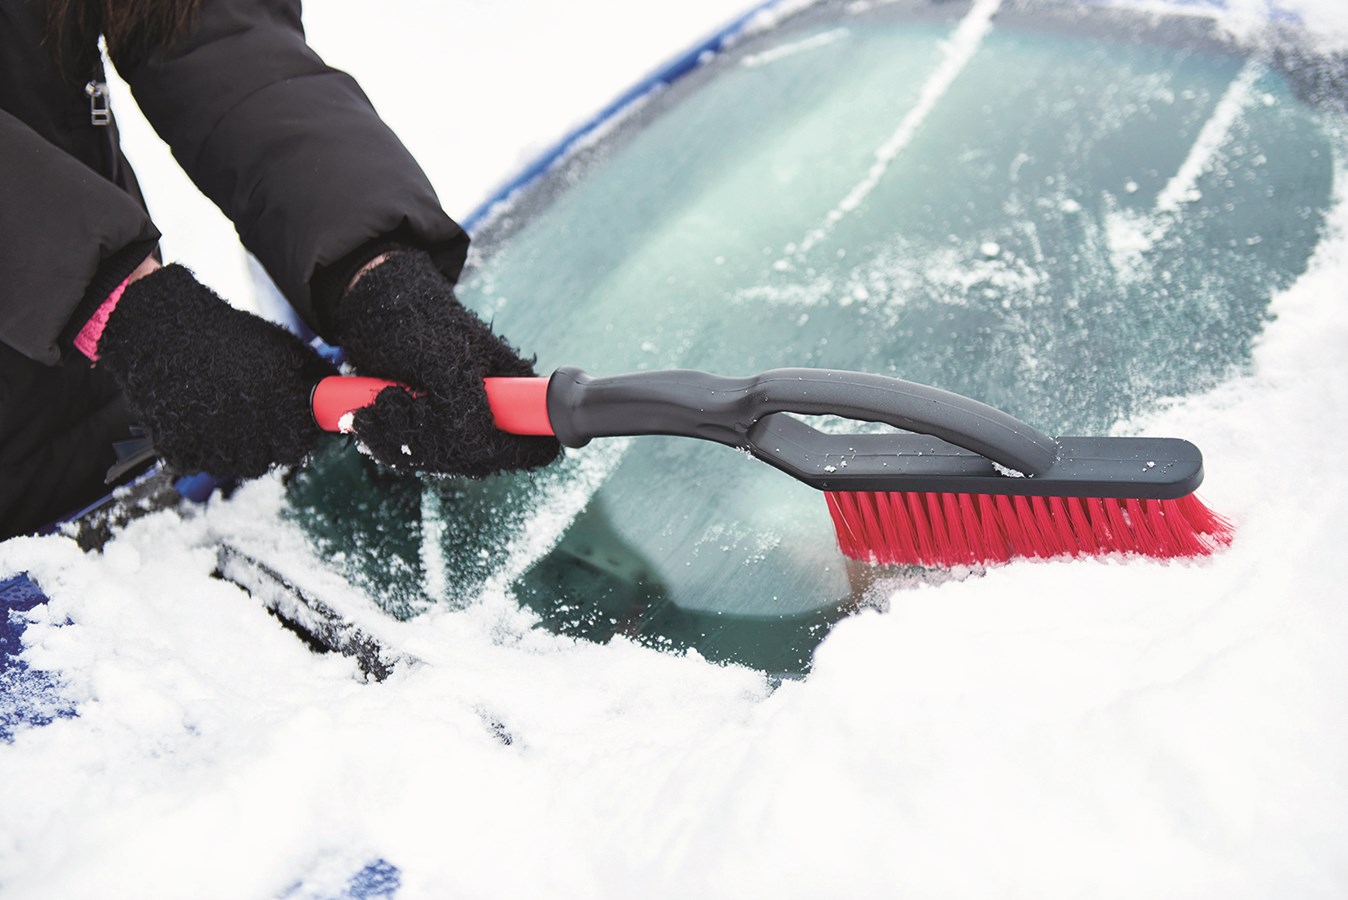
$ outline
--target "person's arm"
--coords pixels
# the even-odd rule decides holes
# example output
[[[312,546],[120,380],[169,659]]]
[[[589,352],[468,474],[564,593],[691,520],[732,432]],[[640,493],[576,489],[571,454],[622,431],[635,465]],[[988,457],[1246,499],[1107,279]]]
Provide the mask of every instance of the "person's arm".
[[[160,235],[135,199],[4,112],[0,113],[0,340],[39,362],[55,363],[82,353],[113,374],[142,425],[148,428],[157,452],[177,469],[243,477],[259,475],[275,465],[298,464],[312,450],[320,433],[308,409],[312,384],[336,371],[293,335],[261,319],[232,308],[179,266],[161,267],[151,254]]]
[[[62,359],[63,345],[107,296],[153,251],[160,234],[138,202],[112,183],[48,142],[12,115],[0,110],[0,274],[0,340],[32,359],[52,365]]]
[[[348,263],[353,252],[389,237],[425,249],[452,282],[466,255],[467,237],[442,209],[427,177],[350,76],[329,67],[306,45],[298,0],[209,0],[203,4],[199,29],[184,45],[144,62],[115,60],[141,108],[192,179],[235,224],[245,246],[259,258],[282,291],[311,326],[326,336],[331,325],[312,301],[312,282],[323,269]]]
[[[443,212],[426,176],[350,77],[325,65],[305,43],[298,0],[206,0],[195,36],[170,53],[138,63],[114,59],[145,113],[194,182],[219,205],[293,305],[316,332],[344,348],[358,372],[402,381],[413,393],[390,389],[355,417],[355,434],[378,461],[393,467],[474,476],[546,465],[561,453],[556,439],[507,435],[496,430],[483,385],[484,375],[532,375],[533,365],[454,298],[452,290],[467,251],[467,235]]]

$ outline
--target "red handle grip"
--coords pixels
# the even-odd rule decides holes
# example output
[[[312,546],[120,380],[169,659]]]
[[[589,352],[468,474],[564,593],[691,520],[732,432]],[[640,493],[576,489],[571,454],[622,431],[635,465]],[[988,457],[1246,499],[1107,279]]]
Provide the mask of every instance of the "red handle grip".
[[[519,435],[553,435],[553,431],[547,410],[547,389],[550,378],[545,377],[489,377],[484,379],[484,385],[497,429]],[[319,427],[329,432],[348,432],[352,430],[348,417],[358,410],[372,404],[379,393],[390,387],[403,387],[396,382],[375,378],[356,376],[332,376],[323,379],[314,387],[311,397],[312,414]]]

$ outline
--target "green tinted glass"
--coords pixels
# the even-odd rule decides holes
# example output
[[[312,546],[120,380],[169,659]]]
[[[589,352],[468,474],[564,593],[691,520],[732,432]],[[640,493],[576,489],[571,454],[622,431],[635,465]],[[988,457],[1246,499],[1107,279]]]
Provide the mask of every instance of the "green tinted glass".
[[[969,4],[824,5],[739,45],[663,93],[527,191],[483,230],[459,295],[520,347],[538,353],[540,372],[568,363],[598,374],[687,366],[736,376],[783,365],[858,369],[937,385],[996,405],[1050,433],[1101,433],[1164,398],[1207,388],[1244,367],[1273,295],[1304,271],[1331,201],[1338,121],[1304,100],[1286,74],[1210,39],[1202,23],[1158,21],[1095,8],[1001,14],[984,35],[971,26]],[[291,494],[300,520],[394,615],[409,616],[431,603],[468,602],[488,583],[507,587],[551,629],[601,639],[621,634],[783,673],[801,672],[829,624],[864,601],[874,572],[842,562],[822,496],[734,450],[675,438],[592,443],[549,473],[477,483],[378,476],[353,452],[333,452],[299,478]]]

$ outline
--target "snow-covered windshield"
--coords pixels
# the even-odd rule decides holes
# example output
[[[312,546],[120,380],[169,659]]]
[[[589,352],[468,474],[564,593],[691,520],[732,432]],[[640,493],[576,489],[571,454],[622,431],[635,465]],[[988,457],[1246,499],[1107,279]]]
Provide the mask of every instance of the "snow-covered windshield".
[[[998,406],[1053,434],[1108,433],[1170,398],[1201,391],[1244,371],[1273,297],[1304,272],[1331,206],[1335,161],[1343,156],[1341,118],[1277,62],[1220,42],[1210,21],[1071,5],[991,14],[994,4],[822,3],[714,58],[692,75],[655,94],[495,213],[481,229],[459,295],[524,350],[537,353],[540,372],[575,364],[597,375],[682,366],[738,376],[777,366],[845,367],[935,384]],[[597,441],[545,474],[475,483],[378,475],[354,452],[334,453],[298,477],[290,497],[304,527],[393,614],[406,618],[434,604],[469,602],[485,584],[505,585],[550,628],[600,640],[616,633],[778,672],[801,672],[831,623],[866,602],[876,579],[895,575],[843,563],[821,495],[732,449],[677,438]]]

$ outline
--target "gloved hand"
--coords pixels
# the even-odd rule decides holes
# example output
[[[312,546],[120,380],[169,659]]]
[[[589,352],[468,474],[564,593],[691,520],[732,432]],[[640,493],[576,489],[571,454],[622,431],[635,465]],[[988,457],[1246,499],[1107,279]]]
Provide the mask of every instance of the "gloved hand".
[[[391,467],[475,477],[544,466],[560,455],[560,445],[553,437],[515,436],[496,430],[482,381],[485,376],[533,376],[533,367],[453,296],[452,287],[424,251],[401,248],[362,274],[339,301],[333,315],[337,339],[360,374],[390,379],[412,387],[416,394],[393,388],[381,392],[373,404],[355,413],[352,427],[357,438],[378,461]]]
[[[230,306],[180,265],[169,265],[129,284],[111,313],[97,343],[98,364],[111,371],[148,431],[159,455],[177,470],[243,478],[259,476],[275,465],[298,465],[309,453],[321,433],[310,413],[309,399],[313,384],[337,371],[300,340],[281,327]]]

